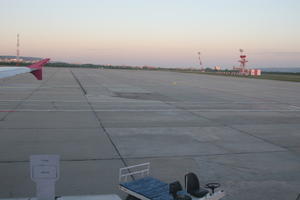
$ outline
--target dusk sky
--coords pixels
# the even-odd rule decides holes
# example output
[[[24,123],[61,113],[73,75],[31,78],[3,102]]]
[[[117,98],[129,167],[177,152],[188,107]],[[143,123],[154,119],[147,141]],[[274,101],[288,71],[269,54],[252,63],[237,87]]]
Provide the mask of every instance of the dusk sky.
[[[234,65],[238,66],[239,53],[238,49],[243,47],[249,58],[249,67],[300,67],[300,0],[250,0],[246,1],[236,0],[0,0],[0,55],[16,55],[16,35],[20,32],[21,44],[21,56],[48,57],[53,60],[80,63],[110,64],[117,65],[146,65],[164,67],[198,67],[197,52],[201,50],[203,63],[206,68],[218,65],[224,68],[230,68]]]

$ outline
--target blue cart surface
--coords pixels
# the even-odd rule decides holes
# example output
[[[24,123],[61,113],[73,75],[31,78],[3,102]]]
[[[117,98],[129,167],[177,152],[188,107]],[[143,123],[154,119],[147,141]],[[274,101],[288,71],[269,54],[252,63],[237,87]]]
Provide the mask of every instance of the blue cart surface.
[[[169,193],[169,184],[166,183],[158,179],[151,177],[148,176],[140,179],[128,182],[122,183],[119,185],[122,187],[126,188],[126,189],[145,197],[145,198],[153,200],[173,200],[173,198]]]

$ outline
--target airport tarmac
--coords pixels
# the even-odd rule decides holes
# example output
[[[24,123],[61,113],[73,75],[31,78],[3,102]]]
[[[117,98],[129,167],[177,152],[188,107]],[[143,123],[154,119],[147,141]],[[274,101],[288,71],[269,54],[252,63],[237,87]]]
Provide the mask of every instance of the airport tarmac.
[[[209,182],[220,182],[227,193],[225,200],[293,200],[300,192],[300,83],[266,80],[246,79],[242,78],[154,71],[46,68],[43,81],[37,81],[30,73],[0,80],[0,198],[35,196],[35,185],[30,179],[28,156],[35,154],[59,154],[61,158],[61,177],[56,186],[57,196],[68,195],[104,194],[114,193],[126,197],[118,188],[118,171],[120,167],[151,161],[151,172],[153,176],[167,182],[179,180],[183,183],[184,174],[190,171],[197,173],[202,184]]]

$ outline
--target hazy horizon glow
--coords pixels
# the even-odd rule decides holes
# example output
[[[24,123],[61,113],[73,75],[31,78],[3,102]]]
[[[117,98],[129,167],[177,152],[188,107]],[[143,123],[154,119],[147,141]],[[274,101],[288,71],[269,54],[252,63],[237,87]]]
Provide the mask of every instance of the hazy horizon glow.
[[[249,58],[249,67],[300,67],[300,0],[254,0],[250,1],[228,0],[167,0],[163,1],[155,0],[129,0],[125,1],[115,0],[1,0],[0,15],[1,29],[0,55],[15,55],[16,49],[16,34],[21,33],[21,56],[49,57],[53,60],[81,63],[124,65],[147,65],[165,67],[198,67],[197,52],[201,50],[204,66],[210,67],[216,65],[229,68],[238,64],[239,48],[244,48]]]

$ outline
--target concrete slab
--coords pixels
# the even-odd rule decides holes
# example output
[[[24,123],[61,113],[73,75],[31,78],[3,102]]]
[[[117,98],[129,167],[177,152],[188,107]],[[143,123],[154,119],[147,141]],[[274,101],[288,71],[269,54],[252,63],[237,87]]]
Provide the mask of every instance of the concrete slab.
[[[40,102],[32,103],[28,103],[24,102],[22,103],[14,110],[19,111],[37,111],[42,110],[40,111],[47,110],[54,110],[56,109],[55,104],[51,103],[38,103]]]
[[[199,128],[191,128],[186,130],[192,137],[201,142],[206,142],[217,146],[227,151],[232,153],[263,152],[282,151],[286,151],[286,149],[280,147],[273,144],[252,136],[245,133],[229,127],[203,127]]]
[[[300,154],[300,147],[289,147],[288,149],[295,154],[299,156]]]
[[[184,172],[195,171],[200,177],[201,183],[213,181],[221,182],[229,194],[225,199],[245,200],[252,199],[271,199],[275,200],[294,199],[299,191],[300,172],[299,159],[300,88],[298,83],[191,74],[154,71],[112,70],[46,68],[44,81],[37,81],[29,74],[0,80],[0,110],[15,108],[18,104],[18,112],[10,113],[4,121],[0,121],[0,198],[30,196],[34,191],[34,187],[28,176],[28,155],[35,153],[56,153],[62,155],[62,178],[58,184],[59,195],[80,195],[118,193],[125,195],[117,189],[118,168],[127,165],[150,161],[152,164],[154,176],[168,182],[177,180],[183,181]],[[0,117],[7,114],[0,112]]]
[[[298,124],[291,125],[289,124],[268,124],[264,125],[239,125],[233,126],[236,128],[250,133],[251,134],[264,139],[265,140],[283,147],[300,147],[300,132],[299,134],[300,125]]]
[[[77,111],[75,110],[82,111],[91,111],[90,105],[85,101],[87,100],[72,102],[74,101],[54,100],[24,100],[26,101],[12,102],[14,103],[9,102],[5,102],[1,103],[0,101],[0,108],[2,106],[1,105],[6,106],[8,104],[14,105],[14,104],[18,105],[17,109],[14,110],[23,111]]]
[[[245,111],[241,110],[243,111],[224,111],[202,112],[194,112],[194,113],[216,122],[219,123],[229,125],[240,125],[261,124],[292,124],[290,125],[298,124],[300,119],[291,115],[291,113],[273,112],[262,112],[258,111],[258,112]]]
[[[119,111],[156,111],[172,111],[176,108],[174,106],[158,101],[134,101],[118,100],[120,101],[113,102],[113,103],[109,101],[99,102],[91,102],[92,107],[93,105],[94,110],[101,111],[99,110],[106,111],[112,111],[110,112]]]
[[[81,94],[78,94],[70,93],[66,95],[65,95],[62,93],[54,93],[50,94],[44,93],[40,93],[38,94],[34,94],[28,99],[31,100],[43,100],[60,101],[71,101],[75,99],[77,100],[84,101],[87,99]]]
[[[84,129],[1,129],[0,152],[0,162],[4,162],[23,161],[28,159],[30,155],[37,154],[59,154],[62,160],[83,160],[106,159],[118,158],[118,154],[103,131],[98,129],[89,129]]]
[[[299,187],[300,183],[299,178],[300,173],[299,172],[300,167],[299,164],[299,157],[288,152],[280,152],[276,153],[260,153],[225,155],[202,157],[195,158],[202,172],[199,176],[205,182],[209,182],[219,180],[224,186],[228,194],[227,199],[247,199],[245,200],[256,198],[260,199],[265,197],[269,199],[295,199],[299,191]]]
[[[195,128],[187,127],[185,128],[111,128],[107,129],[113,140],[124,157],[137,157],[180,156],[186,156],[209,155],[235,153],[258,152],[288,151],[287,150],[253,137],[227,127],[193,127]]]
[[[142,111],[136,112],[128,111],[120,112],[122,111],[110,112],[106,112],[102,111],[97,113],[103,123],[105,127],[117,127],[115,128],[122,127],[124,128],[129,127],[171,127],[175,126],[179,127],[184,126],[182,127],[205,126],[211,126],[216,124],[215,122],[202,118],[197,117],[192,114],[185,111],[179,111],[169,111],[148,111],[146,112]]]
[[[17,93],[17,94],[15,93],[11,94],[7,93],[3,93],[1,92],[0,95],[0,99],[3,100],[15,100],[22,101],[22,100],[27,98],[28,97],[28,93]],[[2,91],[1,89],[0,92],[1,91]]]
[[[91,106],[85,101],[72,102],[68,102],[54,101],[53,104],[55,107],[55,109],[60,110],[78,110],[91,111]]]
[[[7,113],[8,112],[0,112],[0,119],[2,119]],[[0,122],[1,124],[1,120]]]
[[[162,156],[160,157],[169,156],[188,156],[192,155],[197,156],[197,155],[216,154],[228,153],[229,152],[213,144],[207,143],[202,143],[198,141],[187,135],[180,135],[176,134],[172,135],[164,134],[140,134],[141,130],[131,134],[126,134],[124,137],[119,134],[116,137],[114,133],[115,130],[109,129],[109,132],[112,136],[113,140],[120,152],[122,156],[127,158],[136,157],[155,157]]]
[[[124,167],[120,160],[95,160],[93,161],[65,161],[61,162],[60,173],[60,180],[56,184],[56,193],[58,196],[75,195],[82,195],[87,194],[91,195],[96,194],[106,194],[113,193],[122,195],[118,188],[118,170],[120,167]],[[1,179],[6,181],[0,181],[1,195],[2,198],[12,198],[34,196],[35,194],[35,183],[31,181],[29,170],[29,162],[23,162],[21,163],[0,163]]]
[[[123,163],[119,160],[94,160],[96,161],[68,162],[63,162],[61,170],[61,178],[57,184],[57,193],[60,195],[78,195],[87,194],[91,195],[96,194],[118,194],[122,197],[124,197],[123,193],[118,189],[118,176],[119,168],[124,167]]]
[[[41,128],[99,128],[98,122],[95,118],[94,114],[90,112],[71,112],[49,111],[43,112],[18,112],[10,113],[5,121],[0,122],[2,128]]]
[[[208,111],[220,111],[218,110],[225,111],[237,111],[241,110],[241,111],[245,110],[254,111],[275,111],[273,110],[280,111],[286,111],[296,109],[289,105],[281,103],[267,102],[268,103],[262,102],[229,102],[231,103],[223,102],[209,102],[205,103],[197,102],[188,102],[184,103],[180,102],[176,102],[171,104],[174,105],[174,106],[193,111],[193,110]]]
[[[146,93],[151,94],[151,91],[150,90],[146,90],[140,87],[135,86],[126,84],[121,84],[123,85],[112,85],[114,86],[109,85],[105,85],[111,92],[116,93],[137,93],[137,94],[139,93],[144,94]]]

